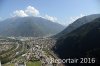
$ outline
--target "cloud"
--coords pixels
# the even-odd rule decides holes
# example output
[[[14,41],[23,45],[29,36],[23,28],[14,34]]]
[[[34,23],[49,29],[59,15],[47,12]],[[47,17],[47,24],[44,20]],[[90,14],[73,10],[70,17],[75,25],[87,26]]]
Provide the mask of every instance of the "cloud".
[[[50,16],[46,14],[45,16],[41,16],[39,10],[38,10],[35,8],[31,6],[28,6],[28,8],[27,6],[25,10],[17,10],[13,12],[12,16],[14,17],[18,16],[16,17],[23,17],[32,16],[41,17],[51,21],[56,22],[57,20],[57,18],[53,16]]]
[[[53,22],[58,22],[58,19],[54,16],[50,16],[46,14],[47,15],[41,16],[39,10],[33,7],[33,6],[29,6],[27,7],[23,10],[18,10],[14,11],[11,15],[13,17],[26,17],[30,16],[41,17],[45,19],[49,20]]]
[[[44,18],[53,22],[56,22],[58,19],[56,17],[52,16],[50,16],[46,14],[43,18]]]
[[[77,16],[70,17],[70,22],[73,22],[78,19],[86,15],[80,14],[81,15]]]
[[[67,26],[72,23],[78,19],[87,15],[88,14],[81,14],[77,16],[73,16],[68,18],[69,17],[65,18],[64,22],[62,22],[62,26],[63,25]]]
[[[86,15],[81,14],[77,16],[73,16],[68,19],[68,17],[66,21],[66,18],[63,22],[60,18],[60,20],[56,19],[58,18],[54,16],[50,16],[47,14],[43,16],[42,17],[39,11],[39,10],[32,6],[29,6],[27,7],[23,10],[17,10],[13,12],[12,16],[14,17],[18,16],[16,17],[26,17],[30,16],[41,17],[45,19],[49,20],[53,22],[57,22],[58,23],[66,26],[70,24],[76,20],[84,16]]]
[[[39,11],[35,8],[31,6],[29,6],[24,10],[17,10],[13,12],[12,16],[14,17],[18,16],[16,17],[21,17],[34,16],[38,16],[39,15]]]
[[[25,11],[26,14],[30,15],[35,16],[39,15],[39,10],[38,10],[35,8],[31,6],[28,6]]]
[[[22,10],[17,10],[13,12],[13,16],[15,17],[16,16],[21,17],[25,17],[29,15],[27,14]]]

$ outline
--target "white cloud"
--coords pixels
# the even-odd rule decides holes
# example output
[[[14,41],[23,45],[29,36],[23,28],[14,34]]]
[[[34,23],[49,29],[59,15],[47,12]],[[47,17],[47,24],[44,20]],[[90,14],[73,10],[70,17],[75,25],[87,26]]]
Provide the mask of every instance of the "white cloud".
[[[86,15],[80,14],[81,15],[77,16],[70,17],[70,21],[71,23],[80,18]]]
[[[14,16],[23,17],[29,16],[22,10],[17,10],[13,12],[13,16],[16,17]]]
[[[18,10],[14,11],[11,15],[13,17],[26,17],[30,16],[41,17],[45,19],[49,20],[53,22],[59,22],[57,18],[54,16],[50,16],[46,14],[47,15],[41,16],[39,10],[35,8],[32,6],[27,6],[29,7],[25,7],[27,8],[23,10]]]
[[[41,17],[49,20],[55,22],[58,20],[56,17],[47,15],[43,16],[40,15],[39,10],[38,10],[35,8],[31,6],[28,6],[28,8],[27,6],[25,10],[17,10],[13,12],[12,16],[14,17],[18,16],[16,17],[23,17],[32,16]]]
[[[78,19],[87,15],[88,14],[81,14],[77,16],[73,16],[68,18],[69,17],[65,18],[66,19],[62,22],[62,26],[63,25],[67,26],[72,23]]]
[[[58,19],[57,18],[53,16],[46,15],[42,18],[44,18],[51,21],[56,22]]]
[[[25,17],[30,16],[41,17],[45,19],[49,20],[53,22],[57,22],[63,25],[69,25],[70,24],[79,18],[83,17],[84,16],[86,15],[81,14],[78,16],[73,16],[68,19],[67,17],[67,20],[62,21],[57,19],[58,18],[54,16],[50,16],[47,14],[43,16],[41,16],[39,10],[35,8],[32,6],[28,6],[28,8],[27,6],[25,10],[17,10],[13,12],[12,16],[14,17],[18,16],[16,17]],[[1,19],[1,18],[0,17],[0,19]],[[65,21],[66,21],[66,22],[65,23]]]
[[[31,6],[29,6],[24,10],[17,10],[13,12],[12,16],[14,17],[19,16],[17,17],[21,17],[34,16],[38,16],[39,15],[39,11],[35,8]]]
[[[25,11],[25,13],[32,16],[36,16],[39,15],[39,11],[35,8],[31,6],[28,6]]]

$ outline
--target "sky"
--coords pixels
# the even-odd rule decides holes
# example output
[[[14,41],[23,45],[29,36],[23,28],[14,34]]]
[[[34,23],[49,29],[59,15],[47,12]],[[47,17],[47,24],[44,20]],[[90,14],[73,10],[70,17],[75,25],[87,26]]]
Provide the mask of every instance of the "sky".
[[[55,22],[59,23],[63,25],[67,25],[66,26],[70,24],[77,19],[84,16],[94,14],[98,14],[100,13],[100,9],[99,5],[98,0],[0,0],[0,20],[2,20],[13,17],[26,17],[30,16],[41,17],[52,21]]]

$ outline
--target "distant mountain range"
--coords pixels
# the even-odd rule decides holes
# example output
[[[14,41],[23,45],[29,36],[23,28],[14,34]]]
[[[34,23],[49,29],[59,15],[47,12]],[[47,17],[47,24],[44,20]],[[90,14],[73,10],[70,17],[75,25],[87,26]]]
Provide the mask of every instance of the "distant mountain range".
[[[85,16],[83,17],[78,19],[74,22],[71,24],[65,29],[61,32],[56,35],[55,35],[52,37],[58,38],[66,34],[67,34],[81,26],[94,20],[95,19],[100,17],[100,14],[94,14],[92,15]]]
[[[93,66],[96,66],[100,64],[100,18],[98,18],[94,20],[86,24],[85,24],[73,31],[68,34],[66,34],[57,40],[57,42],[53,49],[58,55],[59,57],[63,59],[64,57],[64,59],[69,58],[83,58],[81,57],[85,58],[84,57],[88,58],[86,57],[92,58],[96,58],[96,64]],[[87,66],[83,64],[69,64],[69,66]],[[88,66],[92,66],[91,65],[91,64],[89,65]]]
[[[12,36],[19,37],[17,36],[28,37],[41,37],[45,36],[52,35],[56,34],[63,30],[65,27],[57,23],[49,21],[49,20],[44,19],[40,17],[13,17],[15,18],[10,18],[0,22],[0,36]]]

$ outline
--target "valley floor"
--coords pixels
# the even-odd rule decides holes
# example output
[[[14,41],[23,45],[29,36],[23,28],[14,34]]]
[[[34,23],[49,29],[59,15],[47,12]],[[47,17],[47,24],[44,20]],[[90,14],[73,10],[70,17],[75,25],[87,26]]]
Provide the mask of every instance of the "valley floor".
[[[21,38],[17,37],[16,38],[14,37],[9,37],[9,41],[8,39],[2,39],[0,40],[1,44],[0,42],[0,47],[4,48],[0,51],[0,58],[2,65],[3,66],[61,66],[60,64],[50,63],[50,59],[53,58],[59,58],[55,56],[57,55],[54,55],[54,54],[50,49],[56,42],[57,41],[51,38],[47,38],[33,37],[19,37]]]

